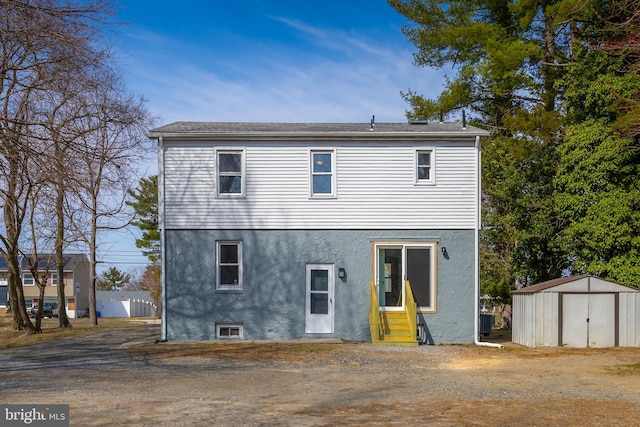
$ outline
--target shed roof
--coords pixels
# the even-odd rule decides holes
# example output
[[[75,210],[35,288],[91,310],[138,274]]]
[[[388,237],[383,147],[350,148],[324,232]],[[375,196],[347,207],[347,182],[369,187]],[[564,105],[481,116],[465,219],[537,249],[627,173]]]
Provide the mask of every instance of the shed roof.
[[[622,285],[602,279],[596,276],[590,275],[573,275],[575,276],[570,276],[558,278],[550,280],[526,287],[522,288],[512,291],[513,294],[530,293],[534,293],[538,292],[561,285],[572,282],[587,278],[595,278],[605,282],[611,283],[615,285],[630,289],[637,290],[637,289]]]
[[[359,135],[392,134],[455,135],[482,136],[489,136],[489,132],[485,130],[458,122],[431,122],[375,123],[372,127],[372,123],[288,123],[266,122],[196,122],[180,121],[150,130],[148,136],[154,138],[169,136],[228,135],[234,134],[257,135],[280,135],[335,134]]]

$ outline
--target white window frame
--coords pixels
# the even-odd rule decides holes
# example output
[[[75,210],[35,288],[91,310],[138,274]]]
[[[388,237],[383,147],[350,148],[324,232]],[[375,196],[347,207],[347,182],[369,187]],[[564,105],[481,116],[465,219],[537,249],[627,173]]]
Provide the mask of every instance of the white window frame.
[[[437,273],[438,244],[434,242],[426,242],[424,243],[405,243],[403,249],[403,258],[405,258],[408,249],[419,248],[430,248],[430,265],[429,267],[431,288],[429,297],[431,302],[430,306],[418,306],[417,309],[418,313],[437,313],[437,296],[438,292]],[[406,276],[406,270],[402,272],[405,278]],[[406,261],[403,266],[403,271],[406,267]]]
[[[244,148],[232,147],[227,148],[219,148],[215,150],[215,178],[216,198],[244,198],[246,195],[246,151]],[[220,176],[237,176],[236,174],[220,172],[219,163],[219,154],[239,154],[241,157],[241,169],[240,174],[241,184],[240,193],[225,193],[220,191]]]
[[[242,248],[242,242],[237,240],[229,241],[220,240],[216,242],[216,290],[230,290],[235,291],[242,290],[243,286],[243,271]],[[235,245],[237,249],[238,283],[237,284],[225,284],[221,283],[221,267],[236,264],[228,263],[222,264],[221,259],[221,245]]]
[[[309,148],[309,183],[308,181],[309,188],[309,198],[337,198],[337,183],[336,160],[336,148]],[[314,193],[313,182],[313,178],[317,175],[331,175],[331,193]],[[314,172],[314,154],[331,154],[331,172]]]
[[[239,339],[243,339],[243,325],[234,323],[233,324],[221,323],[216,325],[216,338],[219,339],[230,340]],[[236,329],[238,330],[238,335],[231,335],[231,331]],[[223,335],[222,333],[225,329],[229,331],[230,335]]]
[[[35,279],[32,273],[30,272],[23,272],[22,280],[23,284],[23,286],[35,286]],[[30,284],[28,283],[27,282],[27,277],[30,277]]]
[[[416,185],[435,185],[436,181],[435,179],[436,173],[436,166],[435,164],[436,152],[435,148],[431,147],[421,147],[415,149],[414,158],[414,176]],[[430,157],[429,172],[429,179],[423,179],[419,178],[419,168],[428,165],[421,165],[419,162],[419,154],[424,152],[428,152],[430,154],[429,159]]]
[[[406,255],[407,249],[418,248],[430,248],[431,252],[430,263],[430,279],[431,283],[430,296],[431,306],[417,306],[417,313],[437,313],[437,290],[438,286],[437,279],[437,264],[438,244],[435,242],[412,242],[400,241],[398,242],[376,242],[374,245],[375,256],[374,258],[375,266],[374,270],[375,274],[375,283],[380,283],[378,275],[379,274],[377,266],[379,262],[379,249],[402,249],[402,271],[401,276],[403,281],[407,279],[407,268]],[[405,304],[404,286],[403,285],[402,298],[402,308]],[[388,308],[384,311],[394,311],[394,308]]]
[[[58,285],[57,274],[58,273],[54,272],[49,274],[51,285],[52,286],[56,286]]]

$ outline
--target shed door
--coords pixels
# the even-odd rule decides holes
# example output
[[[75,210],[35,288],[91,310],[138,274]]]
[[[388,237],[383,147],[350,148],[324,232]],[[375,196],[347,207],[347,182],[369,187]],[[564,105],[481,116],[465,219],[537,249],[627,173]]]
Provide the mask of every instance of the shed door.
[[[615,294],[589,294],[589,335],[588,346],[596,348],[611,347],[615,346]]]
[[[598,348],[615,346],[615,294],[571,294],[567,293],[562,296],[563,300],[562,311],[562,345],[576,348],[593,347]]]

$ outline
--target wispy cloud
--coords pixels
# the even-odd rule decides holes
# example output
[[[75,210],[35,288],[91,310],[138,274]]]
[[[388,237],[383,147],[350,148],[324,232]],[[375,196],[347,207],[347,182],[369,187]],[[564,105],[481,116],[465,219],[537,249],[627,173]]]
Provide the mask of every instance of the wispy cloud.
[[[313,121],[368,121],[373,113],[379,121],[403,121],[407,106],[400,96],[400,91],[409,88],[430,97],[435,97],[440,92],[443,78],[439,71],[413,67],[410,45],[393,45],[356,34],[313,26],[284,18],[274,18],[307,39],[306,48],[261,44],[248,51],[240,49],[217,53],[213,47],[210,51],[166,39],[160,53],[151,51],[141,52],[131,71],[130,81],[135,82],[134,90],[141,92],[148,98],[150,108],[162,118],[163,123],[181,120],[226,121],[287,121],[298,122]],[[159,37],[152,34],[142,34],[137,36],[153,40]]]
[[[296,29],[300,33],[309,36],[316,45],[351,54],[357,51],[374,55],[383,53],[385,52],[375,45],[369,43],[347,31],[325,28],[314,26],[295,20],[282,17],[271,17],[275,20],[281,22],[290,27]]]

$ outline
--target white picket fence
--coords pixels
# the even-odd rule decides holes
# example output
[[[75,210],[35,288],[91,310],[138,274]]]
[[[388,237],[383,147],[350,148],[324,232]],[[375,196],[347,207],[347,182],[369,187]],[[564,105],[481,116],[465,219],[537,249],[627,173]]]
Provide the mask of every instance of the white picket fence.
[[[157,307],[153,302],[139,299],[128,299],[124,300],[98,301],[96,304],[96,310],[99,314],[99,317],[118,318],[141,317],[155,317]]]

